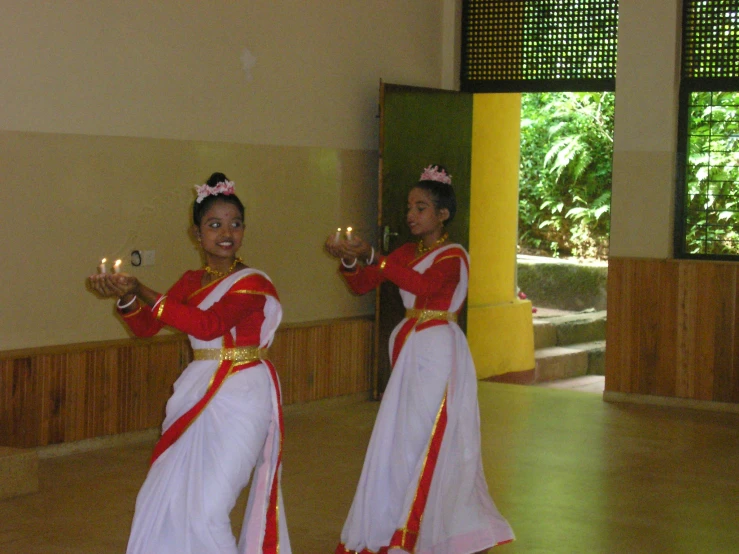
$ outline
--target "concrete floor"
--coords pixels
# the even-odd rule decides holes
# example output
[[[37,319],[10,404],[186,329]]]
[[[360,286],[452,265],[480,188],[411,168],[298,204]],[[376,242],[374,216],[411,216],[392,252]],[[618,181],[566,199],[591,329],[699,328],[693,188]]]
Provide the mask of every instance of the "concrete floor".
[[[681,553],[734,554],[739,551],[739,415],[682,409],[606,404],[599,395],[559,389],[482,382],[479,387],[484,463],[491,495],[518,535],[516,541],[493,550],[501,554],[598,554]],[[136,493],[143,480],[155,433],[147,433],[138,442],[85,452],[48,457],[60,451],[43,450],[40,468],[41,492],[0,502],[0,554],[124,553]],[[298,554],[331,554],[336,544],[352,497],[378,404],[354,397],[287,407],[283,490],[294,553]],[[234,521],[240,521],[244,505],[243,495],[234,513]]]

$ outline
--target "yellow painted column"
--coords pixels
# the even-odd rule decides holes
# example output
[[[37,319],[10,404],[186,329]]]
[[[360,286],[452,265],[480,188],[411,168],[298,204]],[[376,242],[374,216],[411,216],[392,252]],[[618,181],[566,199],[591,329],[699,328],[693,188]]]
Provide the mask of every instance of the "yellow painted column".
[[[521,94],[475,94],[473,98],[473,119],[470,228],[470,250],[471,264],[468,303],[467,335],[479,378],[486,378],[534,369],[534,340],[531,302],[518,299],[516,292],[516,257],[518,218],[519,155]]]

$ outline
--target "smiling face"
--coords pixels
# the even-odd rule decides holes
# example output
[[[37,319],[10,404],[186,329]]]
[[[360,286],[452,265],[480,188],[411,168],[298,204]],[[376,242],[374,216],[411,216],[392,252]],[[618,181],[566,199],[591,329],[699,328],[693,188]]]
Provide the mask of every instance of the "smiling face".
[[[208,260],[209,265],[229,265],[234,258],[243,241],[244,229],[243,217],[238,207],[231,203],[219,200],[213,203],[203,215],[200,224],[196,229],[196,234]]]
[[[410,192],[408,197],[407,216],[407,223],[411,232],[415,237],[432,242],[440,237],[443,233],[444,228],[443,224],[449,217],[449,211],[446,209],[438,209],[430,192],[418,187],[414,187]]]

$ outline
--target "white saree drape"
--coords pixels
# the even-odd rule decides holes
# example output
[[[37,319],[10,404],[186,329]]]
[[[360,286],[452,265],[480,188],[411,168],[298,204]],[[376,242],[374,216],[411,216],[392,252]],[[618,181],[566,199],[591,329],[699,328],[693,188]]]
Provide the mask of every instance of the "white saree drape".
[[[204,409],[179,438],[155,460],[139,493],[127,553],[132,554],[262,554],[272,485],[278,466],[281,444],[279,386],[268,362],[260,363],[229,376]],[[174,385],[174,392],[167,404],[162,430],[165,431],[203,397],[219,364],[215,359],[189,363]],[[260,346],[269,347],[282,317],[281,305],[276,298],[266,295],[265,318],[260,334]],[[239,494],[248,483],[254,469],[247,508],[238,547],[231,528],[230,513]],[[197,307],[205,311],[217,301],[240,279],[256,273],[267,276],[253,269],[245,269],[231,275],[218,284]],[[280,493],[279,500],[279,553],[291,553]],[[221,349],[223,338],[203,341],[190,336],[193,349]]]
[[[419,480],[424,470],[443,401],[446,397],[446,426],[438,453],[414,551],[419,554],[470,554],[513,539],[513,532],[490,498],[481,463],[479,414],[476,375],[466,338],[457,323],[434,326],[418,331],[412,330],[407,337],[398,336],[406,318],[396,326],[390,340],[391,359],[395,340],[405,340],[384,393],[355,497],[342,533],[342,542],[347,550],[361,552],[365,550],[376,552],[390,544],[391,537],[405,530],[419,490]],[[459,282],[448,311],[458,312],[466,296],[468,279],[467,265],[463,263]],[[433,252],[413,268],[421,274],[429,268],[436,257],[460,245],[448,245]],[[400,290],[405,308],[414,308],[415,295]],[[390,553],[406,553],[405,549],[389,548]]]

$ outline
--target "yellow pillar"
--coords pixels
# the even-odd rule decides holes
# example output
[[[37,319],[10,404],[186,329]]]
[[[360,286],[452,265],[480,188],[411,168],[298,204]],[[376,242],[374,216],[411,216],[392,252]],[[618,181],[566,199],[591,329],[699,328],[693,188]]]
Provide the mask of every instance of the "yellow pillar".
[[[467,335],[479,378],[486,378],[534,369],[534,340],[531,302],[519,300],[516,293],[516,257],[518,214],[518,180],[521,95],[517,94],[474,94],[473,101],[472,168],[471,177],[470,246],[471,267],[468,301]]]

